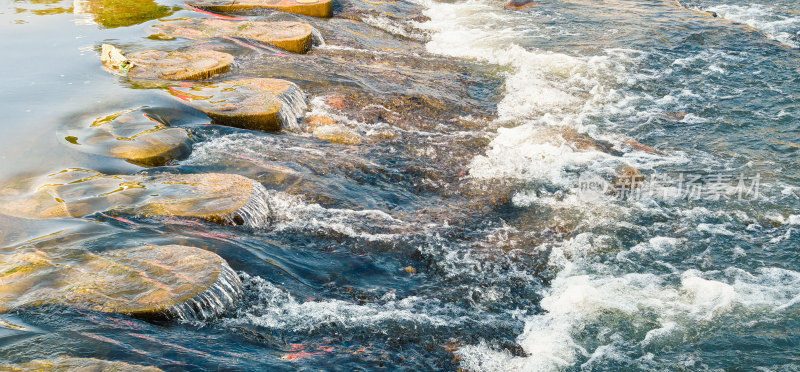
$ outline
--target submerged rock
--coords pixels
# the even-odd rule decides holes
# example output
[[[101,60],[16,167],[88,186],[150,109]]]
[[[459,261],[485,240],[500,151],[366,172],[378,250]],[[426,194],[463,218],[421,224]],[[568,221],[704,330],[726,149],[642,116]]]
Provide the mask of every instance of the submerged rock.
[[[126,56],[117,48],[111,45],[103,44],[101,54],[101,60],[106,67],[113,72],[134,79],[194,80],[200,80],[207,79],[217,74],[228,71],[234,60],[233,56],[229,54],[212,50],[198,48],[181,51],[166,52],[153,50],[134,53]]]
[[[163,370],[154,367],[135,365],[122,362],[108,361],[90,358],[76,358],[62,357],[54,360],[36,360],[21,364],[15,365],[0,365],[0,370],[12,372],[43,371],[65,371],[63,372],[78,371],[107,372],[158,372]]]
[[[329,142],[347,145],[355,145],[362,142],[362,137],[345,126],[333,124],[335,125],[324,125],[315,127],[312,132],[315,137]]]
[[[508,2],[504,5],[505,10],[506,9],[515,10],[521,10],[529,8],[537,4],[533,1],[531,0],[512,0]]]
[[[306,108],[304,93],[293,83],[284,80],[264,78],[250,78],[214,83],[197,83],[177,88],[170,88],[170,94],[186,102],[191,106],[205,113],[217,124],[253,130],[270,131],[278,131],[283,128],[290,129],[299,129],[298,119]]]
[[[624,165],[617,170],[617,174],[613,184],[615,192],[619,193],[630,192],[641,187],[645,180],[645,176],[637,169],[629,165]]]
[[[81,169],[69,169],[0,189],[0,213],[20,218],[47,218],[80,217],[104,211],[152,216],[172,216],[201,218],[218,223],[239,225],[243,224],[254,227],[270,225],[272,217],[271,209],[263,186],[245,177],[231,174],[201,174],[179,175],[174,174],[146,175],[106,175],[93,171]]]
[[[605,141],[595,139],[587,134],[578,132],[576,129],[567,127],[554,127],[550,128],[545,128],[541,130],[541,134],[538,140],[541,143],[548,143],[557,146],[567,146],[574,152],[594,151],[603,152],[611,155],[618,156],[622,155],[621,151],[615,150],[613,144]]]
[[[233,12],[250,10],[255,9],[273,9],[291,13],[315,17],[327,18],[332,16],[333,10],[333,0],[240,0],[236,1],[224,0],[193,0],[190,5],[200,8],[212,11],[225,12]]]
[[[114,312],[143,317],[193,319],[207,319],[223,312],[238,299],[241,292],[241,284],[239,278],[222,258],[216,254],[199,248],[172,245],[168,246],[148,246],[108,251],[97,254],[85,251],[56,250],[49,252],[31,248],[18,251],[0,258],[0,311],[5,312],[13,309],[54,304],[70,306],[104,312]]]
[[[625,144],[629,146],[633,149],[646,152],[653,154],[659,154],[659,152],[650,146],[641,143],[632,139],[630,139],[625,142]]]
[[[320,115],[312,115],[304,118],[305,130],[313,134],[316,138],[330,142],[347,145],[353,145],[361,143],[363,139],[361,136],[346,126],[339,124],[331,117]]]
[[[67,142],[71,143],[77,150],[95,154],[125,159],[136,164],[147,166],[161,166],[172,160],[181,158],[189,154],[192,141],[187,131],[182,128],[170,128],[162,122],[154,119],[141,109],[133,109],[117,112],[95,120],[89,127],[68,131]]]
[[[297,22],[270,22],[238,21],[209,18],[186,19],[165,21],[152,26],[155,33],[152,37],[160,39],[172,37],[178,37],[195,40],[199,40],[217,37],[236,37],[250,39],[274,46],[295,53],[306,53],[311,49],[313,28],[308,24]]]

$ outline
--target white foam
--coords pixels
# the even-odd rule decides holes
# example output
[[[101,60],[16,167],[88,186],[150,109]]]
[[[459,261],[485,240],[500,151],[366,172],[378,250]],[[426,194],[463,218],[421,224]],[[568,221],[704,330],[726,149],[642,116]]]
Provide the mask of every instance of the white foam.
[[[509,68],[506,78],[505,96],[497,107],[502,120],[528,119],[539,113],[551,113],[555,110],[579,111],[581,106],[596,104],[606,100],[615,93],[604,86],[603,80],[613,79],[626,68],[613,60],[620,58],[627,60],[625,53],[610,50],[608,55],[584,57],[577,57],[559,53],[530,50],[522,47],[518,43],[537,39],[540,33],[528,22],[519,25],[524,19],[516,20],[494,4],[473,0],[457,3],[422,2],[429,9],[424,12],[431,20],[416,26],[429,31],[430,41],[425,45],[429,52],[451,56],[475,59]]]
[[[695,270],[663,275],[630,273],[619,276],[593,275],[582,274],[582,266],[570,262],[556,277],[541,304],[546,313],[528,317],[524,333],[517,340],[527,353],[528,357],[514,357],[506,352],[494,350],[486,344],[473,345],[459,350],[466,368],[482,371],[547,371],[558,370],[574,364],[578,357],[595,358],[599,350],[585,350],[574,338],[585,327],[599,327],[598,332],[618,332],[609,325],[604,325],[601,317],[610,312],[635,324],[637,319],[647,319],[659,325],[643,331],[644,337],[624,340],[626,345],[639,344],[644,347],[673,342],[682,342],[684,335],[709,324],[719,327],[718,319],[736,315],[752,317],[754,312],[766,315],[780,313],[786,317],[794,317],[800,310],[800,273],[776,268],[764,268],[753,274],[732,267],[723,273],[705,273]],[[600,354],[613,353],[614,343],[600,346]],[[585,237],[578,241],[589,242]],[[646,320],[637,324],[648,324]]]
[[[470,176],[483,179],[497,178],[550,181],[554,183],[564,185],[572,182],[564,172],[569,168],[574,168],[592,164],[609,155],[595,150],[584,151],[577,149],[568,142],[535,124],[531,123],[508,129],[502,128],[498,130],[498,135],[491,143],[485,154],[475,157],[470,164]]]
[[[221,272],[213,285],[198,295],[188,300],[175,305],[166,309],[165,315],[170,318],[174,318],[184,322],[197,322],[213,318],[223,313],[232,307],[239,299],[242,293],[240,278],[236,274],[228,265],[227,263],[223,263]]]
[[[332,232],[355,238],[359,238],[371,241],[391,241],[398,236],[399,231],[404,231],[408,229],[407,223],[399,220],[384,212],[376,210],[358,210],[325,208],[317,204],[304,203],[300,197],[284,193],[276,193],[270,201],[278,221],[275,225],[275,230],[289,232],[294,230],[309,231],[321,231]]]
[[[420,41],[427,41],[427,35],[423,32],[421,32],[413,26],[410,22],[396,19],[392,19],[382,14],[378,15],[368,15],[362,18],[362,21],[367,24],[374,27],[385,31],[393,35],[399,36],[410,39]]]
[[[305,99],[305,94],[296,84],[291,83],[290,87],[285,91],[278,95],[278,98],[283,104],[278,114],[281,122],[282,129],[295,130],[300,130],[298,122],[307,108],[307,105]]]
[[[389,299],[378,303],[356,304],[340,300],[323,300],[299,301],[287,291],[259,277],[253,277],[241,272],[246,292],[256,297],[249,306],[239,309],[234,317],[224,321],[230,325],[252,325],[272,329],[292,331],[311,331],[321,327],[332,325],[343,328],[364,327],[374,328],[381,325],[403,323],[430,326],[450,326],[460,321],[448,314],[446,309],[439,307],[436,300],[419,298],[413,296],[398,300]]]
[[[768,37],[796,48],[800,46],[793,37],[800,29],[800,16],[789,16],[781,13],[772,8],[759,4],[746,5],[746,6],[722,4],[710,7],[706,10],[715,12],[721,17],[729,20],[746,24],[761,31]]]

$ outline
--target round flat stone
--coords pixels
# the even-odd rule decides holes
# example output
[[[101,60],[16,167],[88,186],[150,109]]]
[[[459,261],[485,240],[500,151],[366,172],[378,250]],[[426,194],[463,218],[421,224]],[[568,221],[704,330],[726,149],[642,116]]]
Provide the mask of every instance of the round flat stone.
[[[104,372],[158,372],[163,370],[155,367],[136,365],[120,362],[106,361],[90,358],[76,358],[62,357],[54,360],[37,360],[17,365],[0,365],[0,370],[12,372],[45,371],[81,371]]]
[[[133,163],[146,166],[161,166],[172,160],[181,158],[189,154],[192,141],[187,131],[182,128],[171,128],[159,121],[152,118],[144,111],[140,109],[132,109],[118,112],[96,119],[92,124],[85,128],[67,130],[66,140],[76,149],[80,151],[101,155],[125,159]]]
[[[166,52],[153,50],[134,53],[124,56],[128,61],[120,61],[120,52],[112,52],[106,43],[101,54],[101,60],[108,69],[133,79],[164,80],[200,80],[207,79],[217,74],[228,71],[234,60],[232,55],[217,51],[198,48],[181,51]],[[112,58],[106,58],[108,54]]]
[[[217,124],[262,131],[279,131],[282,127],[297,128],[297,118],[306,107],[302,91],[294,84],[285,80],[262,78],[252,78],[227,81],[216,83],[196,83],[182,88],[170,88],[170,92],[173,96],[186,102],[191,106],[206,113]]]
[[[333,10],[333,0],[240,0],[236,1],[222,0],[194,0],[190,5],[200,8],[212,11],[225,12],[231,12],[244,11],[254,9],[273,9],[286,12],[315,17],[327,18],[332,16]]]
[[[297,22],[266,22],[226,20],[213,18],[187,19],[164,21],[153,26],[154,34],[160,37],[178,37],[197,40],[219,37],[237,37],[251,39],[295,53],[306,53],[311,49],[313,28],[308,24]]]
[[[151,216],[173,216],[201,218],[220,223],[261,225],[271,217],[263,186],[245,177],[231,174],[194,174],[186,175],[164,174],[152,176],[142,175],[105,175],[94,171],[79,169],[69,169],[57,173],[24,181],[0,190],[0,213],[21,218],[48,218],[81,217],[105,211]]]
[[[48,252],[31,248],[22,249],[11,255],[0,256],[0,311],[4,312],[18,308],[57,304],[105,312],[114,312],[146,317],[175,317],[185,310],[185,304],[192,301],[195,306],[200,299],[212,292],[217,296],[225,291],[229,292],[222,304],[230,305],[240,292],[240,283],[237,276],[222,258],[212,252],[192,247],[172,245],[168,246],[149,246],[109,251],[97,254],[83,251],[55,250]],[[218,313],[225,309],[212,309]]]

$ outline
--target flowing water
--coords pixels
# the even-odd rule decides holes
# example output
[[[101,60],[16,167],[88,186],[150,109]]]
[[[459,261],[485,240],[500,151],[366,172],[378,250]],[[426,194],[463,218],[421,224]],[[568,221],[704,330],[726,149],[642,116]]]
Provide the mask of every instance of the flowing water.
[[[304,56],[289,56],[239,40],[211,40],[214,47],[237,55],[231,75],[290,79],[308,94],[305,115],[328,115],[362,139],[356,146],[321,141],[298,127],[275,135],[207,124],[208,117],[172,101],[167,94],[126,83],[101,69],[98,46],[109,42],[129,48],[175,48],[189,42],[148,40],[146,30],[160,18],[202,16],[174,1],[144,2],[136,11],[112,1],[7,0],[0,12],[4,51],[0,66],[2,122],[0,139],[1,179],[9,180],[76,167],[117,174],[226,172],[241,174],[263,184],[236,226],[220,226],[198,220],[97,214],[82,219],[26,220],[0,216],[0,243],[6,253],[29,246],[68,247],[97,251],[147,244],[181,244],[208,249],[224,257],[242,280],[242,295],[233,308],[216,317],[155,322],[58,306],[24,309],[0,316],[0,360],[16,363],[62,355],[124,361],[174,370],[359,369],[457,370],[797,370],[800,366],[800,35],[800,6],[793,0],[685,0],[541,1],[522,11],[507,10],[497,0],[337,1],[332,20],[320,20],[270,12],[248,14],[252,19],[305,20],[320,32],[314,51]],[[149,168],[71,150],[61,132],[73,122],[143,105],[164,112],[174,126],[189,128],[195,141],[190,156],[163,167]],[[646,181],[640,188],[615,190],[615,177],[625,165],[639,170]]]

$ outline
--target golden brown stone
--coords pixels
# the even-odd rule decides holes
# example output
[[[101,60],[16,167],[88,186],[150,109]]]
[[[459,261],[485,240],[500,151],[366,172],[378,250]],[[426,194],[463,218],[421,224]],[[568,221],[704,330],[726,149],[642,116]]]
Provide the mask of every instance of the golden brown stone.
[[[63,357],[53,360],[37,360],[17,365],[0,365],[0,371],[19,372],[47,371],[82,372],[88,371],[97,372],[159,372],[161,369],[154,367],[135,365],[122,362],[106,361],[90,358],[76,358]]]
[[[237,37],[251,39],[295,53],[306,53],[311,49],[313,28],[308,24],[297,22],[264,22],[227,20],[212,18],[197,18],[195,19],[187,19],[164,21],[153,26],[156,35],[160,38],[167,37],[179,37],[196,40],[218,37]]]
[[[193,302],[190,307],[215,305],[201,301],[204,297],[220,295],[220,287],[230,292],[223,304],[231,302],[238,296],[240,284],[236,276],[221,257],[211,252],[192,247],[172,245],[168,246],[148,246],[95,253],[62,249],[47,252],[32,248],[22,249],[12,254],[0,256],[0,311],[4,312],[18,308],[56,304],[105,312],[115,312],[140,316],[169,317],[187,316],[187,302]],[[217,311],[225,309],[206,309]]]
[[[630,139],[624,142],[632,148],[636,150],[642,151],[654,154],[658,154],[658,151],[647,145],[641,143],[632,139]]]
[[[629,165],[625,165],[618,169],[616,177],[614,181],[614,189],[618,191],[630,191],[640,187],[645,180],[644,175],[637,169]]]
[[[297,119],[306,108],[304,94],[295,84],[284,80],[263,78],[252,78],[227,81],[216,83],[197,83],[184,87],[176,87],[170,88],[170,94],[186,102],[191,106],[206,113],[217,124],[262,131],[279,131],[282,127],[297,128]]]
[[[336,121],[330,117],[319,115],[310,115],[305,117],[303,121],[306,125],[308,129],[313,131],[313,129],[320,126],[335,125]]]
[[[235,1],[225,0],[196,0],[190,3],[193,6],[211,11],[226,12],[231,12],[244,11],[254,9],[273,9],[291,13],[315,17],[327,18],[332,16],[333,8],[333,0],[239,0]]]
[[[72,144],[79,151],[125,159],[136,164],[147,166],[161,166],[174,159],[178,159],[188,154],[190,150],[191,140],[187,131],[182,128],[169,128],[163,123],[150,117],[146,112],[140,109],[132,109],[118,112],[99,118],[86,128],[68,130],[66,140]]]
[[[346,127],[339,125],[326,125],[314,128],[313,133],[315,137],[329,142],[347,145],[355,145],[361,143],[362,139],[361,136]]]
[[[528,0],[512,0],[508,2],[504,5],[505,10],[506,9],[515,10],[523,10],[531,7],[535,5],[536,5],[536,3],[532,1]]]
[[[19,185],[0,193],[0,207],[0,213],[21,218],[47,218],[80,217],[103,211],[111,211],[148,216],[162,215],[201,218],[222,223],[241,223],[243,211],[252,216],[254,212],[260,212],[268,219],[269,207],[264,205],[261,211],[250,211],[251,203],[262,202],[262,187],[249,179],[238,175],[226,174],[194,174],[186,175],[164,174],[152,176],[140,175],[105,175],[94,171],[79,169],[70,169],[30,180],[27,187]]]
[[[181,51],[166,52],[153,50],[134,53],[126,56],[115,47],[105,44],[101,53],[101,60],[106,67],[113,72],[133,79],[198,80],[207,79],[217,74],[228,71],[234,60],[233,56],[226,53],[198,48]]]

